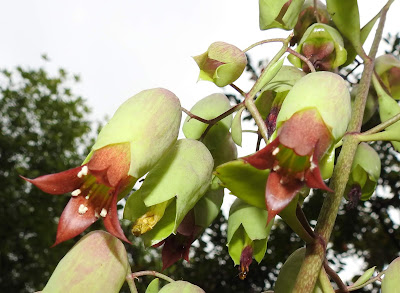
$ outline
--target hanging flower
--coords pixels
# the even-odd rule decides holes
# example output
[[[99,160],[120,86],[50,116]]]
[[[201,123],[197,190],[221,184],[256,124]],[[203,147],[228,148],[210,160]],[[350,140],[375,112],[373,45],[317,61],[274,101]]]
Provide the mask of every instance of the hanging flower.
[[[181,116],[180,104],[178,98],[170,91],[163,89],[152,89],[144,91],[129,99],[120,107],[107,125],[102,129],[92,150],[81,166],[59,173],[41,176],[35,179],[23,178],[45,192],[51,194],[62,194],[71,192],[71,198],[61,215],[58,227],[55,245],[77,236],[98,219],[102,218],[106,229],[113,235],[129,243],[121,228],[117,213],[117,201],[128,194],[137,180],[151,169],[176,140],[178,134]]]

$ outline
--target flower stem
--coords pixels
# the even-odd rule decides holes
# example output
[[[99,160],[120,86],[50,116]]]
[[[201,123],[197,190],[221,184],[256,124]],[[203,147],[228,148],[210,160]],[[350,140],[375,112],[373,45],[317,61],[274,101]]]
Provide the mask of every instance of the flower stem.
[[[128,266],[128,273],[126,277],[126,282],[127,282],[131,293],[138,293],[138,291],[135,284],[134,279],[132,276],[131,268],[132,267]]]
[[[339,292],[343,293],[347,293],[349,292],[348,289],[342,280],[339,276],[329,265],[327,260],[325,259],[323,267],[325,270],[325,271],[332,279],[337,285],[339,289]]]
[[[400,142],[400,135],[399,130],[395,129],[397,130],[391,131],[391,130],[379,132],[379,133],[368,134],[364,134],[358,135],[358,140],[361,141],[365,142],[374,141],[395,141]]]
[[[385,271],[382,271],[376,276],[372,278],[371,278],[366,282],[357,286],[355,286],[351,285],[347,287],[348,291],[354,291],[362,288],[370,284],[376,282],[374,281],[379,281],[383,280],[381,278],[383,274],[384,276]],[[339,293],[341,292],[337,290],[334,292]]]
[[[319,273],[325,257],[326,244],[329,240],[336,218],[346,185],[349,175],[353,159],[357,148],[358,142],[357,136],[353,135],[348,135],[343,138],[343,146],[341,151],[331,180],[330,187],[335,190],[334,194],[328,194],[325,199],[319,215],[317,224],[315,230],[316,236],[322,241],[317,241],[312,245],[307,245],[307,249],[306,256],[299,272],[293,292],[298,293],[308,293],[313,291]],[[348,129],[349,132],[360,132],[366,101],[374,66],[374,60],[382,34],[387,12],[390,5],[393,1],[389,0],[382,12],[380,20],[368,58],[364,58],[365,66],[360,82],[359,89],[354,102],[351,120]]]
[[[310,60],[301,54],[295,51],[290,48],[287,48],[286,51],[291,54],[302,60],[302,61],[306,63],[310,70],[310,72],[314,72],[316,71],[314,65],[309,61]]]
[[[391,118],[372,128],[360,134],[360,136],[368,135],[372,134],[377,133],[385,129],[395,123],[399,121],[400,121],[400,113],[398,114],[397,114]]]
[[[261,41],[258,42],[253,44],[244,50],[242,51],[245,52],[246,52],[257,46],[267,43],[276,42],[282,42],[282,43],[286,41],[286,39],[280,38],[272,38],[274,39],[269,39]]]
[[[141,276],[153,276],[164,280],[171,283],[172,282],[176,281],[165,275],[155,271],[140,271],[138,272],[132,273],[131,276],[132,279],[137,278]]]

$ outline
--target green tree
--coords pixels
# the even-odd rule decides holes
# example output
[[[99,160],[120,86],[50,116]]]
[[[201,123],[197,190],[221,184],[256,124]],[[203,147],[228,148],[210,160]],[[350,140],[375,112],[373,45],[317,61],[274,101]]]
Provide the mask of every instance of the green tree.
[[[92,141],[91,124],[88,118],[89,109],[85,100],[74,93],[70,87],[80,80],[78,76],[72,76],[62,69],[52,76],[44,68],[32,69],[18,67],[14,70],[0,70],[0,184],[2,188],[0,192],[0,216],[1,226],[0,235],[1,239],[0,244],[1,257],[0,292],[29,292],[42,288],[57,263],[72,245],[73,241],[52,249],[50,247],[54,242],[58,219],[68,199],[62,196],[49,196],[25,183],[18,175],[33,177],[66,169],[79,165]]]

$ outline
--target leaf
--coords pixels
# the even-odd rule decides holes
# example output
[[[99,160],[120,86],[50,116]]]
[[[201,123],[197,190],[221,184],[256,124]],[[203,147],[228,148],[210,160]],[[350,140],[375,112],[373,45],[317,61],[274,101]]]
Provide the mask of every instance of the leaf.
[[[242,133],[241,116],[245,108],[243,108],[238,111],[233,120],[231,128],[232,138],[235,143],[240,146],[242,145]]]
[[[277,92],[282,92],[290,90],[297,81],[302,77],[306,75],[305,72],[302,71],[296,67],[292,66],[283,65],[275,76],[263,89],[263,91],[270,90]]]
[[[341,32],[343,36],[349,40],[352,45],[356,48],[361,48],[360,25],[360,21],[357,0],[327,0],[327,9],[339,31]]]
[[[369,280],[372,276],[375,270],[376,266],[374,266],[363,273],[362,276],[359,277],[355,283],[350,286],[355,287],[363,284]]]
[[[398,257],[390,263],[387,269],[386,269],[384,278],[381,284],[382,293],[400,293],[400,277],[399,279],[400,273],[400,257]]]
[[[265,209],[265,201],[264,196],[266,183],[270,170],[259,170],[240,159],[218,166],[215,172],[216,176],[222,181],[221,185],[227,188],[237,197],[250,204],[262,209]]]
[[[146,293],[158,293],[159,291],[159,279],[157,278],[153,280],[148,286],[145,292]]]
[[[285,58],[282,58],[279,60],[270,67],[266,73],[264,72],[263,72],[258,81],[257,87],[254,90],[254,92],[257,92],[263,89],[277,74],[282,67]]]

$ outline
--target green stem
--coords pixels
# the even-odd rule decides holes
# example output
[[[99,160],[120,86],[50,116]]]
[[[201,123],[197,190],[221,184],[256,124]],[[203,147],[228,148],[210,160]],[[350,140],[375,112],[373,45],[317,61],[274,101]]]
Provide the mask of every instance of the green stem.
[[[138,293],[138,291],[135,284],[134,279],[132,276],[132,273],[131,268],[132,267],[128,266],[128,273],[126,277],[126,282],[127,282],[131,293]]]
[[[258,127],[258,129],[265,142],[268,142],[268,130],[266,125],[255,104],[253,99],[245,99],[245,105],[248,111],[250,112]]]
[[[267,43],[276,42],[285,42],[286,40],[287,39],[279,38],[272,38],[274,39],[269,39],[261,41],[258,42],[253,44],[244,50],[242,51],[245,52],[246,52],[257,46]]]
[[[312,292],[325,257],[326,245],[330,238],[349,175],[353,159],[357,148],[358,142],[357,136],[353,135],[348,135],[343,138],[343,146],[338,159],[330,184],[331,189],[335,191],[333,194],[328,194],[325,199],[319,215],[315,231],[318,240],[312,245],[307,245],[307,250],[306,255],[299,272],[293,292],[298,293],[308,293]],[[360,132],[367,96],[369,89],[374,66],[374,60],[382,34],[387,12],[392,1],[390,0],[382,11],[380,20],[368,58],[364,58],[365,67],[360,81],[359,88],[353,107],[352,116],[348,129],[349,132]]]
[[[358,135],[359,142],[360,141],[366,142],[373,141],[396,141],[400,142],[400,134],[398,129],[397,129],[393,131],[390,130],[377,133],[368,134],[364,134]]]
[[[329,279],[327,275],[327,273],[324,267],[322,267],[320,271],[318,279],[322,288],[321,288],[324,293],[333,293],[335,292]]]
[[[328,274],[337,285],[341,293],[347,293],[349,292],[346,286],[343,282],[339,276],[329,265],[328,261],[325,259],[323,267],[326,274]],[[331,293],[332,292],[334,292],[332,286],[330,286],[332,289]],[[321,280],[321,274],[320,276],[320,282]],[[330,282],[328,283],[331,285]],[[322,269],[321,270],[322,272]]]
[[[362,136],[377,133],[385,129],[395,123],[399,121],[400,121],[400,113],[398,114],[397,114],[391,118],[372,128],[367,131],[363,132],[360,136]]]
[[[131,277],[132,279],[137,278],[141,276],[153,276],[164,280],[171,283],[172,282],[176,281],[165,275],[155,271],[139,271],[141,272],[136,272],[131,274]]]
[[[314,72],[316,71],[314,66],[313,65],[309,60],[308,58],[299,53],[295,51],[290,48],[287,48],[286,51],[291,54],[302,60],[302,61],[306,63],[310,70],[310,72]]]
[[[352,291],[354,291],[362,288],[377,281],[381,281],[382,280],[381,278],[383,274],[384,276],[385,271],[383,271],[376,276],[370,279],[366,282],[357,286],[352,286],[352,285],[348,287],[347,288],[349,292]]]

